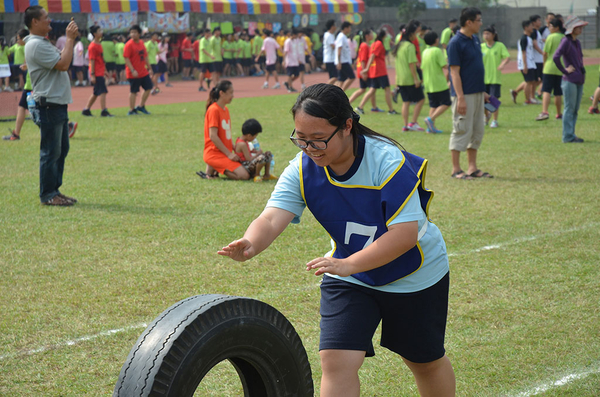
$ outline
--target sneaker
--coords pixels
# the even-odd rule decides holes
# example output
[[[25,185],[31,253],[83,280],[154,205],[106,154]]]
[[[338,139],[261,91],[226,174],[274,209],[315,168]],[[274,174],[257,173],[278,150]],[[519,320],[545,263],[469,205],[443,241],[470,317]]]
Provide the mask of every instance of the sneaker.
[[[381,113],[385,112],[384,110],[377,107],[373,108],[371,108],[371,112],[381,112]]]
[[[206,85],[207,83],[207,88],[211,89],[210,88],[210,87],[212,80],[210,79],[205,79]]]
[[[110,114],[108,110],[106,109],[104,109],[101,113],[101,117],[114,117],[114,115]]]
[[[289,84],[286,80],[286,82],[284,82],[284,86],[285,86],[288,92],[291,92],[291,89]]]
[[[271,88],[274,89],[280,89],[281,87],[279,83],[277,83]]]
[[[165,86],[168,87],[173,87],[173,85],[169,83],[166,83]]]
[[[536,96],[537,100],[540,100],[540,102],[543,98],[541,94],[536,93],[535,98]]]
[[[532,103],[530,104],[541,104],[541,102],[540,102],[534,98],[531,98],[530,102]]]
[[[43,205],[50,206],[71,206],[74,204],[73,202],[60,197],[61,196],[57,195],[52,198],[52,199],[42,203]]]
[[[490,125],[490,128],[498,128],[499,125],[498,124],[497,120],[493,120]]]
[[[398,101],[399,89],[397,88],[393,90],[392,95],[392,99],[394,103],[398,103]]]
[[[516,104],[517,103],[516,99],[518,95],[518,93],[511,89],[510,92],[511,95],[514,103]]]
[[[290,87],[290,92],[297,92],[297,91],[291,84]]]
[[[420,127],[418,123],[409,123],[408,127],[410,131],[426,131],[421,127]]]
[[[80,86],[80,82],[79,81],[75,81],[74,86],[76,87]]]
[[[151,95],[155,95],[159,93],[160,93],[160,89],[157,87],[155,88],[151,91]]]
[[[359,107],[357,107],[353,110],[357,113],[363,115],[365,114],[363,109]]]
[[[434,121],[429,117],[428,117],[424,119],[424,120],[428,128],[427,128],[426,132],[429,133],[442,133],[442,131],[437,129],[435,126]]]
[[[406,132],[410,131],[409,127],[408,126],[404,126],[402,129],[402,132]]]
[[[13,88],[11,88],[11,87],[7,85],[4,89],[5,92],[14,92]]]
[[[262,89],[268,89],[268,82],[265,81],[263,84]]]
[[[128,115],[127,113],[128,116],[138,115],[138,113],[136,109],[135,109],[128,111]]]
[[[256,176],[253,178],[254,182],[262,182],[263,180],[261,176]]]
[[[600,114],[600,110],[597,108],[590,107],[588,110],[588,113],[591,114]]]
[[[86,116],[90,117],[94,115],[92,114],[90,109],[84,109],[82,111],[82,115],[84,116]]]
[[[390,115],[398,115],[398,113],[394,110],[390,110],[392,111],[388,111],[387,114]]]
[[[69,131],[69,138],[72,138],[77,130],[78,124],[77,122],[70,122],[68,123]]]
[[[73,203],[77,203],[78,201],[78,200],[72,197],[67,196],[61,193],[59,193],[58,196],[59,197],[65,200],[70,201]]]
[[[143,106],[139,106],[134,109],[138,112],[140,112],[144,114],[148,115],[152,114],[150,112],[146,110],[145,106],[141,107]]]
[[[199,92],[202,92],[207,91],[204,87],[200,86],[198,89]]]
[[[536,103],[530,100],[526,100],[525,102],[524,100],[524,105],[531,105]]]
[[[9,129],[11,135],[3,136],[3,140],[11,141],[20,140],[20,136],[15,134],[14,131]]]
[[[555,116],[555,119],[559,120],[557,119],[562,119],[563,114],[562,116],[562,114],[558,114]]]
[[[545,112],[542,112],[537,116],[535,120],[538,121],[540,121],[545,120],[549,118],[549,114]]]

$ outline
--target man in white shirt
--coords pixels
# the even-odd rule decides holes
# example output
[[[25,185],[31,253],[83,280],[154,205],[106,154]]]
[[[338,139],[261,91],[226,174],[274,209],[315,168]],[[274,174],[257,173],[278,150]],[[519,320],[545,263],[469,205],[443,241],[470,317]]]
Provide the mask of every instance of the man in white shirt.
[[[334,53],[335,47],[335,37],[334,33],[336,29],[334,20],[328,20],[326,24],[326,29],[328,30],[324,33],[323,40],[323,62],[327,71],[329,75],[328,84],[334,84],[337,80],[337,69],[335,68],[334,61],[335,57]]]
[[[284,84],[289,92],[298,92],[292,87],[293,82],[299,77],[299,63],[297,55],[296,44],[296,40],[298,36],[298,31],[294,28],[291,32],[289,37],[285,40],[284,45],[283,51],[284,57],[284,62],[286,70],[288,76],[288,80]]]
[[[352,58],[349,39],[348,37],[351,31],[352,24],[346,20],[341,26],[341,30],[338,34],[335,41],[335,57],[334,62],[338,72],[337,81],[335,84],[344,90],[348,89],[355,79],[355,75],[352,66]]]

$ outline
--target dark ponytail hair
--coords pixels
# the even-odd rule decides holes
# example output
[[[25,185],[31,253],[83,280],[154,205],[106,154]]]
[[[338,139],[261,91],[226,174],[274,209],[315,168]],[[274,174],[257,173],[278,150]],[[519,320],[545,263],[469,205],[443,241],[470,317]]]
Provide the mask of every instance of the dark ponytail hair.
[[[387,33],[387,31],[383,28],[381,28],[377,33],[376,39],[375,40],[383,43],[383,39],[386,37]]]
[[[566,31],[566,29],[564,27],[562,20],[558,18],[554,18],[550,21],[550,25],[551,25],[559,29],[559,30],[563,35]]]
[[[339,127],[343,127],[349,118],[353,119],[351,132],[353,139],[354,154],[356,157],[358,146],[358,139],[359,135],[372,137],[402,147],[399,143],[393,139],[384,135],[378,133],[365,126],[359,122],[360,116],[354,112],[347,96],[341,88],[330,84],[321,83],[310,86],[301,92],[291,110],[294,119],[298,111],[302,111],[310,116],[327,120],[332,126]]]
[[[499,40],[497,32],[495,28],[495,25],[492,25],[484,29],[484,33],[486,31],[492,34],[493,36],[494,42],[498,42]]]
[[[207,110],[213,103],[217,102],[220,97],[220,93],[222,92],[226,92],[232,85],[232,83],[228,80],[222,80],[210,90],[209,94],[209,98],[207,102],[206,109]]]
[[[416,33],[417,30],[420,25],[421,24],[417,21],[412,21],[408,23],[404,29],[403,29],[401,38],[399,42],[395,44],[394,48],[392,49],[392,53],[395,57],[396,56],[400,46],[401,46],[402,42],[405,41],[411,42],[409,37]]]
[[[372,33],[372,30],[367,28],[367,29],[360,31],[359,34],[360,39],[358,44],[359,44],[366,43],[368,44],[368,42],[366,38],[366,36]]]

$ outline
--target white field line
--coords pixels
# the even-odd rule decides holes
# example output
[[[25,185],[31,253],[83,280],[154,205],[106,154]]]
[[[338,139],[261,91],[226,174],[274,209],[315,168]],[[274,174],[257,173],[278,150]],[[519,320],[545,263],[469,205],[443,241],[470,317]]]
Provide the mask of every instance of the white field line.
[[[105,336],[109,336],[127,331],[133,329],[146,328],[148,324],[140,323],[141,324],[132,325],[121,328],[101,332],[97,334],[82,337],[57,343],[57,344],[19,352],[0,355],[0,361],[28,355],[32,355],[54,349],[71,346],[101,337]],[[539,239],[544,237],[579,231],[585,229],[598,226],[600,223],[595,222],[580,227],[561,230],[555,232],[542,234],[537,236],[532,236],[520,238],[505,243],[490,245],[464,252],[450,253],[447,256],[451,257],[476,253],[489,250],[498,249],[508,246]],[[284,293],[288,294],[289,291],[278,293],[266,293],[263,298],[270,297],[275,297]],[[303,290],[307,290],[320,284],[316,284],[301,288]],[[571,376],[581,376],[580,374],[568,375]],[[591,372],[584,375],[586,376],[596,372]]]
[[[583,371],[567,375],[560,379],[552,382],[540,385],[535,387],[530,390],[521,392],[515,395],[515,397],[524,397],[535,396],[546,392],[553,389],[559,388],[575,381],[584,379],[591,375],[600,373],[600,366],[597,366],[597,368]]]

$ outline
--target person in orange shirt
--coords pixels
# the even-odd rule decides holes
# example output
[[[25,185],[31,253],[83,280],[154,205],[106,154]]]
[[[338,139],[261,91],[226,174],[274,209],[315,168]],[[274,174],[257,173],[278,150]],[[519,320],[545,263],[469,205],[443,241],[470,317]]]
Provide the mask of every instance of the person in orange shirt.
[[[131,39],[125,44],[124,51],[124,55],[126,66],[126,76],[130,84],[130,94],[129,98],[130,104],[130,110],[127,115],[138,115],[139,113],[150,114],[145,108],[145,104],[153,87],[151,78],[153,74],[144,42],[140,40],[141,30],[140,25],[133,25],[129,31]],[[144,90],[141,99],[140,105],[136,107],[136,98],[141,86]]]
[[[221,80],[216,86],[211,89],[207,103],[204,125],[204,142],[205,144],[203,156],[204,161],[207,165],[206,172],[198,171],[197,174],[204,179],[212,179],[218,177],[218,174],[222,174],[231,179],[238,180],[248,180],[251,176],[242,164],[238,155],[234,152],[231,131],[231,121],[227,104],[231,103],[234,93],[233,87],[231,82],[227,80]]]

